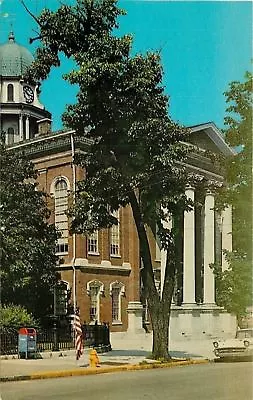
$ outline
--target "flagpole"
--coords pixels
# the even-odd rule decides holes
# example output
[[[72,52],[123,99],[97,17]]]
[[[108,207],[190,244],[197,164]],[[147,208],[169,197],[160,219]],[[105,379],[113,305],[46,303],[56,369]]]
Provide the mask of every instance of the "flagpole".
[[[75,342],[76,358],[76,362],[79,360],[83,353],[83,334],[79,314],[77,309],[75,316],[74,314],[74,326]]]
[[[76,254],[76,235],[74,232],[72,237],[73,243],[73,256],[72,260],[73,278],[72,290],[73,290],[73,302],[74,316],[76,313],[76,270],[75,266]],[[71,152],[72,164],[71,162],[72,168],[72,172],[73,200],[73,207],[75,204],[75,200],[76,180],[76,171],[74,163],[75,150],[74,143],[74,137],[73,135],[74,131],[70,131]]]

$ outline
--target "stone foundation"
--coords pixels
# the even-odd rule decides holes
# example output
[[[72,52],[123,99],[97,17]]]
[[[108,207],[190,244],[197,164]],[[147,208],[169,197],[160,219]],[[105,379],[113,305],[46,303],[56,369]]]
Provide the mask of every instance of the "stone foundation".
[[[189,339],[196,340],[218,338],[234,337],[237,326],[235,316],[228,313],[222,308],[217,306],[214,304],[194,305],[172,306],[170,321],[170,339],[175,341]]]

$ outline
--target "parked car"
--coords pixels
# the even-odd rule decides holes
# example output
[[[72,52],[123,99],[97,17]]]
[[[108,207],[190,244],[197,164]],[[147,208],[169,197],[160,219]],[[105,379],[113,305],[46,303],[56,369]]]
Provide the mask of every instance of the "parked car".
[[[239,329],[237,330],[235,338],[232,339],[220,340],[213,342],[215,356],[221,359],[228,358],[248,358],[253,359],[253,328],[248,328],[246,329]]]

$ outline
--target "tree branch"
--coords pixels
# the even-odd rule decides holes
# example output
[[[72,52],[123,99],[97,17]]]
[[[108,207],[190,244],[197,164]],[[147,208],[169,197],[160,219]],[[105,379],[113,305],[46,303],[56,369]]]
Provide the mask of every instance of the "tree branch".
[[[34,38],[29,38],[29,44],[32,44],[34,41],[42,39],[42,36],[40,35]]]
[[[21,3],[30,16],[35,20],[40,27],[42,27],[42,25],[39,21],[37,17],[29,10],[24,1],[25,0],[20,0]]]

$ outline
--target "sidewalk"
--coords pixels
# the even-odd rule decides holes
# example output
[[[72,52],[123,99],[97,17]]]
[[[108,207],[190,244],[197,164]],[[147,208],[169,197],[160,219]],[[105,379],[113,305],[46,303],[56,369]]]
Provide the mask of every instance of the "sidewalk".
[[[133,369],[140,369],[159,367],[153,363],[155,362],[146,358],[151,355],[152,341],[152,334],[139,335],[130,340],[126,335],[111,335],[111,336],[112,351],[103,354],[99,354],[100,367],[95,369],[89,368],[89,353],[90,349],[85,349],[83,354],[79,361],[75,361],[75,350],[41,353],[43,358],[39,359],[27,359],[29,360],[8,357],[7,361],[1,357],[0,364],[0,381],[12,380],[38,379],[63,376],[80,375],[85,375],[93,373],[101,373],[119,371]],[[213,359],[212,341],[186,341],[170,343],[170,355],[177,360],[174,364],[179,366],[179,360],[183,360],[180,364],[189,364],[203,362],[208,359]],[[160,367],[166,365],[159,364]],[[171,364],[166,366],[172,366]]]

